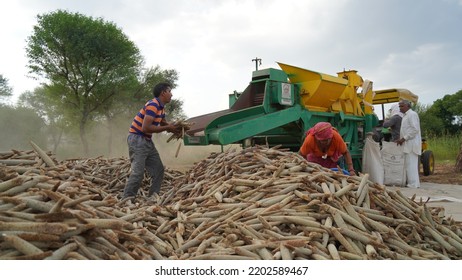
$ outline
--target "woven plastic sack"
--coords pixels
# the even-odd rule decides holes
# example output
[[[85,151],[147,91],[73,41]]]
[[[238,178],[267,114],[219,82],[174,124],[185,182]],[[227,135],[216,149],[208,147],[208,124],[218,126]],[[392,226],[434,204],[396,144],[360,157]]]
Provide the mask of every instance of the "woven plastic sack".
[[[367,137],[363,151],[362,166],[362,173],[369,173],[369,180],[382,185],[384,182],[384,171],[379,143],[374,141],[372,135]]]
[[[382,141],[382,148],[381,152],[384,171],[384,185],[404,187],[406,184],[406,175],[404,165],[404,159],[403,146],[400,146],[393,142]]]

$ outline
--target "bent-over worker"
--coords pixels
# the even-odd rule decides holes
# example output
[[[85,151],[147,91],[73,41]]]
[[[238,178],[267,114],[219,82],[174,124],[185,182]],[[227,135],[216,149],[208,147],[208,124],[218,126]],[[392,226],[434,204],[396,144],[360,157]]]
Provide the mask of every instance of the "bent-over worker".
[[[326,168],[337,168],[339,159],[343,156],[351,176],[356,174],[354,169],[352,159],[346,144],[341,136],[331,124],[327,122],[320,122],[307,131],[307,134],[299,152],[307,161],[317,163]]]

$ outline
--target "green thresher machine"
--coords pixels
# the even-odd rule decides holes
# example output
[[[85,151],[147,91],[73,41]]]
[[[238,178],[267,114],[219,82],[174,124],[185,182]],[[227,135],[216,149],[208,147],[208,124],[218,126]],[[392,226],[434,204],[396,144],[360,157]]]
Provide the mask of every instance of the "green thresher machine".
[[[303,142],[306,131],[320,121],[329,122],[339,131],[347,145],[352,156],[354,165],[356,170],[362,170],[362,153],[365,137],[368,132],[372,132],[379,123],[379,119],[374,113],[374,105],[395,102],[402,98],[417,102],[417,96],[404,89],[392,89],[373,91],[371,81],[365,80],[354,70],[338,72],[337,77],[281,63],[278,63],[282,70],[272,68],[257,70],[252,73],[252,80],[242,93],[235,92],[229,95],[229,109],[191,118],[187,121],[193,124],[191,129],[187,131],[184,140],[184,145],[217,145],[240,144],[244,147],[255,145],[278,146],[297,152]]]

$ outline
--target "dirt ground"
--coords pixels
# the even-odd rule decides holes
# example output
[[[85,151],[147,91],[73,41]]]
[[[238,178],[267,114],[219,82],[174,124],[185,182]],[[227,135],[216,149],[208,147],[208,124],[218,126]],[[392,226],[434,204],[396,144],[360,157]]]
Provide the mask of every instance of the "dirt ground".
[[[435,163],[435,169],[434,173],[428,176],[424,176],[422,173],[420,177],[421,182],[425,182],[441,184],[445,184],[462,185],[462,173],[456,173],[453,163],[448,163],[442,162],[444,163]]]

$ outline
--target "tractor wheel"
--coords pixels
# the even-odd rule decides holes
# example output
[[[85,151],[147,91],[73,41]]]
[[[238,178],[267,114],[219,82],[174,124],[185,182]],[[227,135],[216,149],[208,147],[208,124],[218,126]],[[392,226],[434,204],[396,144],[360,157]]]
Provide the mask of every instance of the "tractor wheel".
[[[431,150],[426,150],[422,153],[421,157],[421,161],[423,169],[423,173],[425,177],[434,173],[434,156]]]

